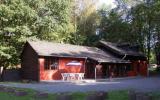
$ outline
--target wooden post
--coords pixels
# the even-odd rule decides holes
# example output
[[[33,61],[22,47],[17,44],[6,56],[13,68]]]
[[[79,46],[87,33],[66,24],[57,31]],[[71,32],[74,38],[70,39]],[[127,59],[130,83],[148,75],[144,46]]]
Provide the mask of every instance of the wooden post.
[[[85,74],[86,72],[86,68],[87,58],[85,58],[84,65],[84,76],[87,76]]]
[[[4,67],[0,67],[0,76],[2,74],[3,70]]]
[[[99,62],[99,64],[95,66],[95,80],[97,77],[97,68],[99,73],[99,69],[100,71],[102,67],[100,64]]]
[[[44,58],[40,58],[38,59],[39,63],[39,68],[38,66],[39,70],[38,68],[39,73],[38,71],[39,75],[39,77],[38,75],[40,81],[42,78],[42,81],[44,77],[42,77],[43,71],[45,70],[44,66],[46,65],[44,65],[45,59]]]
[[[3,75],[4,67],[2,65],[0,68],[0,81],[3,81]]]
[[[95,81],[96,79],[96,78],[97,74],[96,76],[97,70],[95,66]]]

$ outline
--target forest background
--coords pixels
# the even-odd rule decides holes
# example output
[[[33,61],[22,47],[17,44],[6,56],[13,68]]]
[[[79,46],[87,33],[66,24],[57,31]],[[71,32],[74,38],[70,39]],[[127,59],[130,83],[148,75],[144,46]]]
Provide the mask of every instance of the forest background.
[[[20,64],[20,56],[24,44],[28,39],[33,40],[45,40],[54,42],[75,44],[76,45],[80,45],[95,46],[99,40],[103,40],[118,43],[128,43],[132,45],[139,45],[141,51],[145,53],[151,63],[156,63],[156,55],[160,49],[160,13],[160,0],[115,0],[114,5],[116,6],[113,8],[109,5],[104,4],[98,7],[97,8],[97,3],[101,0],[0,0],[0,66],[5,68],[16,65]]]

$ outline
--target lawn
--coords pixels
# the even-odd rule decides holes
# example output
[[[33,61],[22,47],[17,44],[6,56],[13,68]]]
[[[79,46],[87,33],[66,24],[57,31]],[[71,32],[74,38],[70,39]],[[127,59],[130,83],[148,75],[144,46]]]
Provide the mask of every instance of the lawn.
[[[2,92],[1,90],[0,95],[0,100],[56,100],[56,96],[59,94],[48,94],[48,97],[46,98],[35,98],[35,94],[38,92],[31,89],[24,89],[14,88],[14,89],[22,91],[26,91],[28,94],[24,96],[15,96],[14,93]],[[112,91],[108,92],[108,98],[110,98],[106,100],[128,100],[128,91],[126,90],[122,90],[120,91]],[[85,99],[90,92],[84,93],[78,92],[74,92],[76,93],[71,93],[73,100],[85,100]],[[157,93],[151,93],[152,97],[153,95],[153,100],[160,100],[160,92],[155,92]]]
[[[48,97],[44,99],[45,98],[39,99],[41,98],[36,99],[35,96],[37,92],[37,91],[30,89],[15,88],[12,88],[18,91],[24,91],[28,93],[27,95],[23,96],[15,96],[14,93],[11,93],[0,91],[0,100],[55,100],[56,94],[48,94]]]

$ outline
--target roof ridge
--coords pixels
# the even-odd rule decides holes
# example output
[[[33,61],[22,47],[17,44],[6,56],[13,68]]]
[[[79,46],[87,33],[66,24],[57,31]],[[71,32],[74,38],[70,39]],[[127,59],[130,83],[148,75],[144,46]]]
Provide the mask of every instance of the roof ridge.
[[[28,40],[26,41],[30,43],[33,42],[41,42],[45,43],[43,42],[53,44],[66,45],[78,47],[85,47],[90,48],[94,48],[98,50],[101,50],[99,48],[95,47],[92,46],[92,47],[84,45],[78,45],[66,43],[62,43],[50,41],[44,40]]]

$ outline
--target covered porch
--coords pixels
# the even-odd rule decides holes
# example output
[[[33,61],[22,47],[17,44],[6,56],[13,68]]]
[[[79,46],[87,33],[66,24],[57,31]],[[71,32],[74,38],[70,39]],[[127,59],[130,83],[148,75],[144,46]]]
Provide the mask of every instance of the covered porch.
[[[114,78],[118,78],[123,77],[132,76],[131,73],[133,69],[133,67],[129,61],[119,60],[115,61],[117,62],[105,61],[99,61],[95,62],[92,60],[90,60],[86,62],[85,71],[85,79],[101,79]]]

